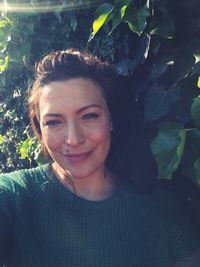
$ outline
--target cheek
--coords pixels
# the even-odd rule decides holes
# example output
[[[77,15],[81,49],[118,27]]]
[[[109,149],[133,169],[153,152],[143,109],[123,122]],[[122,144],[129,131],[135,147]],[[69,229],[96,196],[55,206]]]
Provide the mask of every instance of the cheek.
[[[111,139],[110,128],[108,124],[103,124],[99,129],[93,130],[92,134],[91,135],[94,142],[98,145],[107,146],[109,147],[110,145]]]
[[[55,150],[61,146],[62,142],[62,137],[58,132],[56,133],[57,132],[52,132],[42,131],[42,140],[45,146],[48,150],[53,150],[51,151]]]

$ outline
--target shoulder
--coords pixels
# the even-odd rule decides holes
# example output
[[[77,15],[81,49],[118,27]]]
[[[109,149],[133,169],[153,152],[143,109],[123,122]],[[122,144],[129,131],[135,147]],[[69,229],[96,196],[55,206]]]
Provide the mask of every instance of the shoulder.
[[[182,219],[180,218],[186,217],[186,212],[183,201],[178,197],[174,190],[173,184],[169,181],[160,181],[158,180],[155,184],[154,188],[151,192],[147,194],[146,199],[147,203],[146,204],[148,209],[148,213],[159,218],[163,222],[161,223],[166,223],[166,224],[171,222],[171,220]]]
[[[196,233],[190,216],[185,206],[185,202],[179,198],[175,191],[172,183],[166,181],[158,182],[155,188],[149,196],[148,212],[147,214],[158,221],[161,227],[165,228],[167,234],[167,238],[169,246],[171,250],[171,253],[175,258],[183,255],[179,258],[185,258],[193,253],[195,250],[200,249],[200,241]]]
[[[141,203],[142,201],[146,219],[149,223],[153,223],[157,228],[161,230],[165,237],[169,248],[169,254],[172,262],[178,262],[185,259],[195,260],[196,258],[195,254],[197,251],[200,258],[200,241],[197,236],[190,217],[185,207],[185,203],[179,198],[175,192],[173,185],[170,181],[157,181],[154,188],[151,192],[147,193],[137,193]],[[179,266],[185,266],[184,264]],[[195,266],[191,264],[190,266]]]
[[[48,176],[49,172],[49,164],[44,164],[44,165],[29,169],[18,170],[10,173],[1,174],[0,177],[0,190],[8,191],[16,193],[17,193],[19,189],[26,190],[37,185],[44,183]]]
[[[151,209],[149,210],[160,209],[168,209],[166,208],[170,206],[175,204],[173,203],[177,203],[178,199],[175,194],[173,188],[173,187],[170,182],[166,181],[159,181],[159,180],[155,182],[153,187],[152,188],[152,189],[147,192],[146,191],[144,192],[130,183],[125,185],[128,189],[129,195],[131,197],[135,200],[142,204],[147,208],[144,209]]]
[[[180,198],[175,193],[173,185],[168,181],[161,181],[157,180],[154,186],[149,192],[143,192],[133,186],[129,187],[130,188],[129,193],[129,200],[132,199],[132,202],[136,204],[144,215],[149,220],[155,223],[159,223],[162,228],[165,228],[172,224],[173,224],[173,220],[177,220],[181,221],[181,217],[184,221],[184,217],[187,217],[185,208],[184,204]]]

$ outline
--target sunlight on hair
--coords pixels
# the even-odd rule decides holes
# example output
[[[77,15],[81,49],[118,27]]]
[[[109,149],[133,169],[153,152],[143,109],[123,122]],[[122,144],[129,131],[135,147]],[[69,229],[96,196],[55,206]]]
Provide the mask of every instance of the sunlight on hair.
[[[32,14],[33,13],[37,13],[61,11],[69,11],[87,8],[88,8],[92,7],[103,1],[98,0],[94,0],[74,1],[62,1],[64,0],[58,1],[44,1],[38,2],[34,1],[30,1],[30,3],[25,2],[17,3],[9,3],[5,0],[2,2],[4,3],[0,3],[0,12],[4,12],[23,13],[28,13]]]

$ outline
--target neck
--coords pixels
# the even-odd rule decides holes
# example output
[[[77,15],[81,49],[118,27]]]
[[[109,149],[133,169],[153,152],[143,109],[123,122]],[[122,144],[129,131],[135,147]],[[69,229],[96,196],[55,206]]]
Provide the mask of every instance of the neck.
[[[73,177],[70,173],[62,168],[58,164],[54,162],[52,165],[52,171],[63,185],[72,192],[76,194],[78,196],[85,199],[94,201],[98,201],[103,200],[110,197],[114,192],[116,188],[116,184],[113,176],[110,171],[104,168],[100,172],[96,173],[84,178],[77,178]]]

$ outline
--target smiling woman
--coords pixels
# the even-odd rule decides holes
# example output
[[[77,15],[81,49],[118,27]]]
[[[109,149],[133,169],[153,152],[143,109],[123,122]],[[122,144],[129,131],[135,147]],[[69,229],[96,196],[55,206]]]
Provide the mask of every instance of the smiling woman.
[[[102,62],[90,54],[72,50],[52,52],[39,62],[36,67],[36,77],[31,89],[28,102],[30,118],[33,128],[41,143],[43,151],[49,163],[34,169],[17,171],[13,173],[0,175],[0,266],[11,267],[120,267],[159,267],[184,266],[193,267],[198,266],[200,258],[199,243],[192,230],[188,218],[183,212],[183,208],[170,191],[165,188],[156,185],[152,191],[145,194],[141,192],[128,180],[127,175],[129,171],[130,153],[123,152],[129,145],[129,134],[126,127],[128,123],[127,107],[121,104],[124,94],[119,89],[116,76],[111,66]],[[124,128],[117,122],[122,118]]]

